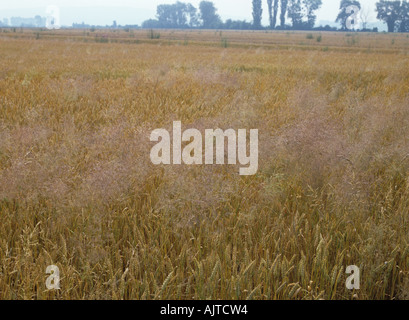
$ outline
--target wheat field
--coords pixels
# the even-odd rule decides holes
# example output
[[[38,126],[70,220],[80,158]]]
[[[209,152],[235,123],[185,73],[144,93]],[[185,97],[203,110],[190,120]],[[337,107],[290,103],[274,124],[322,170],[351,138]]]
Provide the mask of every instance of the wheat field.
[[[0,37],[0,299],[263,299],[409,299],[409,40],[407,35],[397,34],[210,31],[84,30],[58,30],[2,29]],[[184,128],[243,128],[259,130],[259,170],[255,176],[239,176],[237,166],[154,166],[149,159],[151,130],[170,127],[175,120],[182,121]],[[354,264],[361,269],[360,290],[347,290],[345,268]],[[60,290],[47,290],[45,284],[48,265],[57,265],[61,273]]]

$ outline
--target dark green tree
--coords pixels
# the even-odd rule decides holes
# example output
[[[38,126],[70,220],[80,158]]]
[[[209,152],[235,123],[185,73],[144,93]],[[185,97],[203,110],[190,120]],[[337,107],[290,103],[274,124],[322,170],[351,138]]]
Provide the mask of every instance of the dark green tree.
[[[403,1],[401,5],[400,20],[400,26],[399,31],[402,32],[409,32],[409,2]]]
[[[220,27],[222,23],[220,17],[217,13],[217,10],[213,2],[209,1],[202,1],[199,6],[200,14],[200,18],[202,21],[202,27],[206,29],[211,29],[218,28]]]
[[[303,0],[303,5],[306,15],[308,28],[311,29],[314,27],[316,20],[317,16],[316,15],[316,11],[320,9],[322,5],[322,0]]]
[[[262,0],[252,0],[252,4],[253,10],[252,14],[253,16],[253,25],[255,29],[261,29],[262,11],[263,13],[262,4]]]
[[[288,5],[288,18],[292,21],[292,25],[293,29],[303,29],[303,21],[302,4],[301,0],[289,0]]]
[[[199,26],[199,22],[197,14],[197,10],[192,4],[188,3],[186,9],[189,20],[188,25],[193,28]]]
[[[322,0],[289,0],[288,7],[288,18],[291,19],[293,28],[298,30],[311,29],[314,27],[316,19],[316,11],[320,8],[322,4]]]
[[[341,25],[341,29],[343,30],[347,30],[347,20],[351,15],[352,14],[347,12],[348,7],[353,6],[357,7],[357,8],[361,9],[361,5],[359,1],[355,0],[341,0],[340,7],[340,11],[336,19],[336,22],[339,22]],[[358,13],[353,13],[356,14]]]
[[[269,16],[270,28],[273,29],[275,28],[277,21],[278,8],[279,4],[279,0],[267,0]]]
[[[235,20],[229,19],[223,24],[223,28],[227,29],[240,30],[251,30],[253,27],[252,23],[240,20]]]
[[[393,32],[397,29],[399,29],[400,20],[402,19],[402,7],[400,1],[389,1],[381,0],[376,3],[377,19],[384,21],[387,25],[388,29],[388,32]]]
[[[193,5],[189,3],[185,3],[178,1],[173,4],[162,4],[157,6],[157,20],[151,19],[144,22],[142,26],[146,28],[189,28],[198,27],[199,25],[197,13],[197,9]]]
[[[281,0],[280,19],[280,25],[283,30],[285,27],[285,18],[287,11],[288,4],[288,0]]]
[[[187,4],[178,1],[174,4],[163,4],[157,6],[157,17],[161,26],[165,28],[183,28],[187,27]]]
[[[269,16],[269,21],[271,30],[272,29],[276,26],[274,25],[273,24],[273,0],[267,0],[267,5]]]

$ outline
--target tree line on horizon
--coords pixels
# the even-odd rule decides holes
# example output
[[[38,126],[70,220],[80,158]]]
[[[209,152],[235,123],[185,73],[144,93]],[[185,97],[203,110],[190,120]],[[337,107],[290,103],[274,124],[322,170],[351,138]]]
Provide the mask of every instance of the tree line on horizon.
[[[252,13],[253,21],[227,19],[223,22],[214,3],[206,0],[201,1],[198,8],[189,3],[178,1],[173,4],[161,4],[157,6],[156,19],[150,19],[143,22],[141,27],[149,29],[173,28],[180,29],[226,29],[249,30],[261,30],[265,29],[278,30],[347,30],[347,21],[349,20],[356,25],[358,16],[362,23],[361,31],[377,31],[377,27],[372,30],[367,29],[369,12],[356,12],[347,9],[352,6],[362,11],[361,3],[357,0],[340,0],[339,13],[334,22],[340,23],[340,29],[328,26],[315,27],[317,17],[316,12],[322,7],[322,0],[267,0],[267,9],[269,17],[269,26],[262,26],[263,0],[252,0]],[[375,10],[377,19],[387,24],[388,32],[409,32],[409,3],[405,0],[381,0],[376,3]]]

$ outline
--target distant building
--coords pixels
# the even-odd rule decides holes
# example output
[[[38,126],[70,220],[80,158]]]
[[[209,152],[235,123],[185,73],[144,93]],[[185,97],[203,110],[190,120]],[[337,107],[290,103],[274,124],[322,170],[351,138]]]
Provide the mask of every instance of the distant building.
[[[10,22],[10,26],[15,27],[34,27],[45,27],[46,25],[46,18],[38,15],[33,18],[11,17]]]
[[[92,28],[92,26],[88,24],[86,24],[83,22],[81,23],[74,23],[72,24],[72,28],[77,29],[87,29]]]

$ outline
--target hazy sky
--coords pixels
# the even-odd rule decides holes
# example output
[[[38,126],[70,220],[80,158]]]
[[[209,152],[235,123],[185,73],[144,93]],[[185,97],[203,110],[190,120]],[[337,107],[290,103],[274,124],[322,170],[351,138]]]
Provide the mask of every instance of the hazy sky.
[[[49,5],[55,5],[60,7],[61,23],[64,25],[70,25],[74,22],[85,22],[89,24],[111,24],[114,19],[120,24],[138,24],[147,19],[155,17],[156,9],[156,5],[164,3],[175,3],[177,0],[12,0],[0,0],[0,18],[15,16],[29,17],[37,14],[45,16],[45,8]],[[252,21],[252,9],[251,0],[213,0],[223,20],[230,18]],[[323,0],[323,5],[321,9],[318,13],[318,20],[325,20],[334,21],[338,12],[340,0]],[[374,11],[377,0],[361,0],[362,7],[370,11],[370,20],[374,22],[376,15]],[[268,25],[267,1],[263,0],[263,8],[264,24]],[[197,7],[201,0],[180,0],[183,2],[189,2]]]

